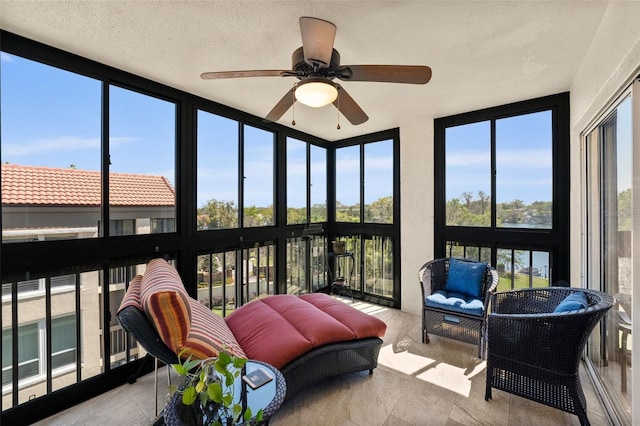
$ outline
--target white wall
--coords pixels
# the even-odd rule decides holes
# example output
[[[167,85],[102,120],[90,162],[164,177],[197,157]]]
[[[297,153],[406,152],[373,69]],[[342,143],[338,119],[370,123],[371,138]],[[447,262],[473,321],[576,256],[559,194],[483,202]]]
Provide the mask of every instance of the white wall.
[[[433,131],[433,120],[418,123],[414,121],[410,124],[400,125],[401,201],[401,276],[402,283],[401,306],[403,311],[417,314],[421,314],[421,302],[422,298],[417,275],[419,268],[427,261],[433,259],[434,253],[434,191],[433,154],[434,150]]]

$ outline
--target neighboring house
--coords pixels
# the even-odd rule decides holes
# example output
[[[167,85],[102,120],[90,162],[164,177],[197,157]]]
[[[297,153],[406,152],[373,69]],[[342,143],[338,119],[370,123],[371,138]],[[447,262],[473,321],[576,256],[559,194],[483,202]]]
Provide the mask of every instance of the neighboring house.
[[[2,174],[3,242],[62,239],[97,237],[101,231],[100,226],[102,187],[100,171],[94,171],[2,164]],[[166,177],[137,174],[109,173],[109,193],[110,235],[122,235],[172,232],[175,228],[175,190]]]
[[[51,353],[52,385],[54,390],[77,382],[77,365],[81,365],[80,377],[87,378],[105,371],[101,354],[102,337],[95,330],[102,332],[102,313],[104,280],[98,270],[82,273],[51,277],[29,277],[17,282],[18,331],[19,341],[18,359],[19,399],[22,401],[47,394],[47,354],[46,289],[48,279],[51,290]],[[96,238],[103,232],[100,225],[102,184],[99,171],[92,171],[2,164],[3,242],[85,238]],[[168,180],[161,176],[111,173],[109,177],[110,199],[110,235],[144,234],[160,232],[172,232],[175,228],[175,190]],[[2,374],[3,406],[11,406],[12,354],[12,282],[2,282],[2,337],[3,341]],[[125,292],[127,278],[144,272],[142,264],[127,271],[123,268],[111,268],[108,279],[109,306],[117,308]],[[112,368],[126,361],[126,335],[112,312],[109,328],[111,335],[110,361]],[[129,359],[134,359],[141,355],[135,342],[130,342]],[[76,320],[82,323],[79,346],[76,335]],[[82,309],[76,308],[77,290],[82,301]]]

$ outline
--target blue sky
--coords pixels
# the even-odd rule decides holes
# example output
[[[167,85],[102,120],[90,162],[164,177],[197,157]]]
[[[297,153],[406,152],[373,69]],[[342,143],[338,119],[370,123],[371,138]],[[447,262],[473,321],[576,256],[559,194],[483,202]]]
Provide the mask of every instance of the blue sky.
[[[508,202],[518,199],[528,204],[534,201],[552,201],[552,154],[551,111],[536,113],[496,120],[496,199],[497,203]],[[446,170],[447,200],[458,198],[466,191],[472,192],[477,200],[477,192],[482,191],[486,194],[491,194],[491,130],[489,121],[446,128]]]
[[[102,87],[99,81],[3,53],[0,57],[2,69],[2,161],[17,164],[68,168],[73,163],[78,169],[100,170],[101,107]],[[111,172],[163,175],[175,184],[175,105],[169,102],[113,86],[110,90],[110,138]],[[507,202],[518,198],[526,203],[551,200],[551,113],[547,111],[499,120],[496,124],[497,202]],[[236,121],[200,112],[198,135],[198,206],[213,198],[233,201],[237,206],[237,150],[238,128]],[[458,198],[466,191],[490,193],[490,122],[481,122],[446,129],[446,167],[447,199]],[[246,126],[245,193],[248,204],[269,205],[273,173],[271,133]],[[369,203],[381,197],[391,195],[392,157],[391,142],[367,145],[365,169],[365,202]],[[357,147],[338,150],[336,157],[338,201],[350,205],[359,202],[359,155]],[[286,150],[291,166],[288,172],[289,206],[300,207],[305,205],[305,145],[294,140]],[[312,152],[312,203],[324,203],[324,165],[327,160],[319,148]],[[630,134],[620,133],[621,143],[630,138]],[[625,129],[623,120],[619,127]]]
[[[100,170],[101,110],[102,86],[99,81],[4,53],[0,57],[2,68],[2,161],[14,164],[67,168],[72,165],[83,170]],[[175,185],[175,124],[176,106],[172,103],[111,85],[110,90],[110,168],[111,172],[162,175]],[[211,199],[233,201],[237,206],[238,178],[238,125],[235,121],[200,111],[198,115],[198,177],[197,202],[199,206]],[[245,198],[248,205],[266,206],[273,202],[270,195],[273,184],[273,133],[245,125]],[[391,151],[377,143],[367,148],[367,202],[391,194],[391,184],[383,182],[390,179],[392,171]],[[288,153],[290,166],[288,181],[290,185],[288,206],[301,207],[306,204],[305,145],[293,140]],[[359,202],[359,159],[357,155],[340,157],[338,167],[349,183],[341,189],[342,203],[353,204]],[[312,203],[326,203],[326,151],[313,146],[311,157]]]

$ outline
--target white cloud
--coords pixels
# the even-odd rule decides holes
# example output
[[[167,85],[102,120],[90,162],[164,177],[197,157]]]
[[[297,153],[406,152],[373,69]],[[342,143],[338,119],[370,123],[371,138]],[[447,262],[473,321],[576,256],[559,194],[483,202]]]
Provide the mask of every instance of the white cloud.
[[[27,156],[37,154],[43,154],[53,152],[66,152],[87,149],[99,149],[101,140],[101,137],[89,138],[84,138],[69,136],[62,136],[35,140],[30,143],[3,143],[3,154],[6,156]],[[110,138],[110,143],[114,145],[123,144],[137,140],[137,138],[123,137]]]
[[[11,156],[26,156],[36,154],[41,154],[49,152],[72,151],[80,149],[95,148],[100,148],[100,138],[82,138],[61,136],[63,137],[50,138],[37,140],[31,143],[22,144],[10,143],[3,144],[3,154]]]

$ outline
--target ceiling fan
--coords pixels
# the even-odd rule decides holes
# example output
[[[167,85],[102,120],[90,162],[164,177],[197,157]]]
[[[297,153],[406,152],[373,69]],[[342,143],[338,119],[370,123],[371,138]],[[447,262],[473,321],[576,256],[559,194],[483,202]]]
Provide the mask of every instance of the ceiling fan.
[[[425,84],[431,79],[432,72],[429,66],[398,65],[340,65],[340,54],[333,47],[337,27],[329,21],[311,17],[300,17],[299,21],[303,45],[292,53],[292,70],[259,70],[206,72],[200,75],[202,79],[215,79],[249,77],[295,77],[301,80],[292,87],[266,116],[264,120],[274,122],[280,119],[296,100],[308,106],[321,107],[332,103],[354,126],[368,121],[367,115],[341,85],[332,80],[337,79],[344,81],[362,81],[396,83]]]

